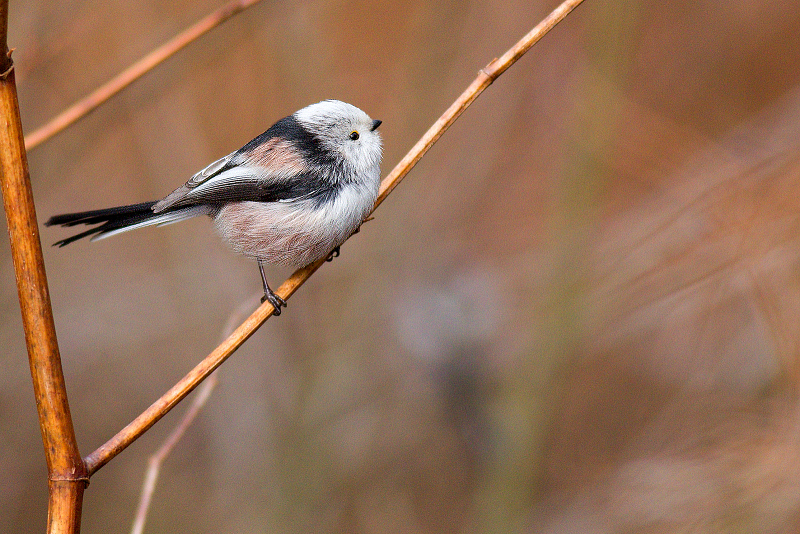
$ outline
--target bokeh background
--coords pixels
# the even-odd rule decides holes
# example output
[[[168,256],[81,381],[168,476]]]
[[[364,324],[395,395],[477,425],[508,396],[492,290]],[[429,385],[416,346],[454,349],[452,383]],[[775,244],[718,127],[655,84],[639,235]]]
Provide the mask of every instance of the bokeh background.
[[[195,424],[164,465],[145,532],[543,532],[547,533],[800,532],[800,74],[800,4],[795,0],[589,1],[579,8],[476,101],[351,241],[297,293],[280,319],[270,321],[218,370],[219,385]],[[281,117],[322,98],[342,98],[384,121],[384,176],[484,65],[507,49],[557,4],[538,0],[264,1],[200,39],[73,127],[28,154],[40,221],[54,214],[161,198],[207,163],[237,148]],[[232,317],[257,305],[260,284],[256,265],[227,251],[205,219],[57,249],[46,246],[69,234],[61,229],[41,228],[51,294],[76,431],[83,455],[90,453],[156,399],[217,344]],[[23,124],[29,132],[218,5],[221,0],[62,1],[11,1],[9,44],[15,57]],[[1,240],[0,460],[7,480],[0,490],[0,516],[6,532],[43,532],[46,518],[46,475],[7,240]],[[83,532],[128,532],[147,462],[186,409],[183,404],[93,477],[84,502]],[[274,268],[269,278],[277,283],[291,273]]]

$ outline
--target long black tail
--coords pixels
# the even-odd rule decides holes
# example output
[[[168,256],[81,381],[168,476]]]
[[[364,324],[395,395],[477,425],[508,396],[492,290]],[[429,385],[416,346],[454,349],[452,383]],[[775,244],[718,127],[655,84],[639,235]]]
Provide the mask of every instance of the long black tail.
[[[45,226],[60,226],[69,227],[81,224],[92,225],[100,225],[90,229],[54,243],[54,246],[62,247],[85,237],[92,236],[92,240],[99,239],[122,232],[146,226],[167,224],[209,212],[204,206],[194,206],[167,212],[153,213],[152,208],[156,203],[156,201],[137,204],[83,212],[65,214],[53,216],[45,222]]]

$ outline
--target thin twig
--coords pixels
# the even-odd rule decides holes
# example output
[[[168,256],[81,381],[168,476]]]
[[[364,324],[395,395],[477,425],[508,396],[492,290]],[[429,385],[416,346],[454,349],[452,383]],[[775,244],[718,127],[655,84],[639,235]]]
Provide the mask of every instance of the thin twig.
[[[273,307],[266,301],[229,337],[182,379],[159,399],[106,443],[84,458],[90,476],[144,433],[220,365],[258,329],[272,315]],[[515,62],[559,22],[584,0],[566,0],[530,32],[500,58],[494,60],[481,71],[476,79],[433,125],[382,182],[375,208],[377,208],[429,149],[481,92]],[[284,299],[288,299],[326,260],[321,260],[298,270],[277,289],[276,293]]]
[[[196,418],[209,399],[218,382],[216,374],[212,374],[199,389],[190,406],[179,423],[167,437],[160,448],[148,459],[148,467],[143,484],[135,518],[131,530],[131,534],[142,534],[159,476],[161,466]],[[235,327],[245,316],[252,305],[249,301],[244,301],[229,317],[223,329],[223,339],[227,338],[233,331]],[[255,298],[260,297],[260,291]]]
[[[238,13],[262,0],[233,0],[208,15],[138,61],[97,89],[65,110],[46,124],[29,134],[25,139],[26,149],[30,151],[48,139],[59,133],[85,116],[114,95],[195,40]]]
[[[143,532],[145,523],[155,489],[162,463],[169,455],[191,425],[206,403],[218,382],[216,375],[212,375],[199,389],[190,406],[179,423],[173,430],[156,453],[151,456],[148,461],[148,468],[146,473],[134,522],[131,530],[131,534],[139,534]]]

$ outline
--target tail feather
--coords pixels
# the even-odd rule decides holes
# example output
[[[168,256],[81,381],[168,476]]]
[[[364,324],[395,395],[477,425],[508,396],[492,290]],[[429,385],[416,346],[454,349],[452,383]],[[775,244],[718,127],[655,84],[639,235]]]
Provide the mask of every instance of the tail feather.
[[[82,212],[64,214],[54,216],[44,223],[47,226],[62,226],[66,227],[73,226],[80,224],[96,224],[118,220],[124,220],[131,217],[142,216],[149,214],[153,215],[152,208],[156,203],[156,201],[136,204]]]
[[[137,204],[83,212],[72,213],[53,216],[45,222],[45,226],[57,226],[70,227],[81,224],[92,225],[97,224],[98,226],[56,242],[54,246],[62,247],[80,239],[91,236],[92,240],[101,239],[108,236],[138,228],[147,226],[168,224],[199,215],[208,213],[208,208],[204,206],[193,206],[164,213],[153,213],[152,208],[157,202],[147,202]]]

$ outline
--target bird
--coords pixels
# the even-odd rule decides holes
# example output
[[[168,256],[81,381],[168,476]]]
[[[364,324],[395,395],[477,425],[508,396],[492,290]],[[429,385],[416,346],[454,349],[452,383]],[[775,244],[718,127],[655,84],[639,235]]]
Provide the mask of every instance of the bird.
[[[287,303],[270,288],[264,269],[265,264],[299,268],[326,257],[331,258],[338,254],[340,245],[357,230],[373,209],[379,190],[383,140],[377,130],[383,121],[372,119],[356,106],[337,100],[325,100],[305,107],[283,118],[239,149],[215,161],[195,174],[184,184],[160,200],[53,216],[45,222],[45,226],[95,225],[89,229],[56,242],[54,246],[62,247],[88,236],[94,241],[139,228],[164,225],[203,215],[211,217],[217,231],[235,252],[257,261],[264,291],[262,302],[269,301],[276,316]]]

